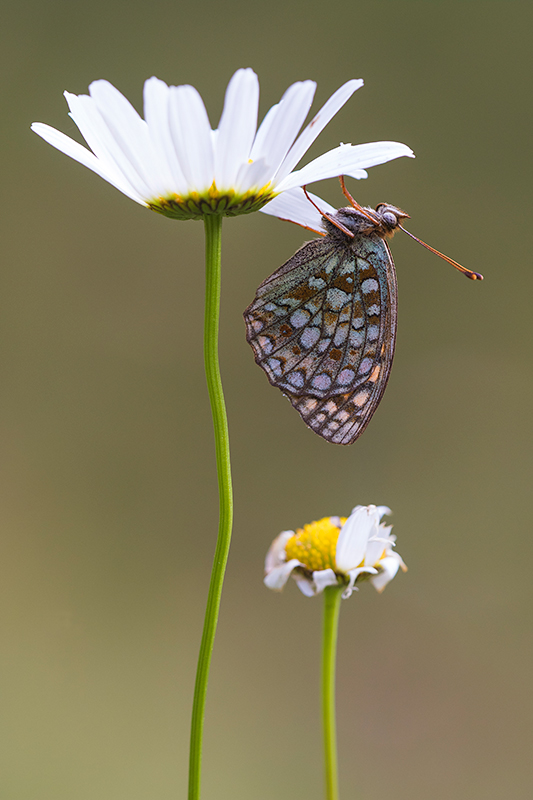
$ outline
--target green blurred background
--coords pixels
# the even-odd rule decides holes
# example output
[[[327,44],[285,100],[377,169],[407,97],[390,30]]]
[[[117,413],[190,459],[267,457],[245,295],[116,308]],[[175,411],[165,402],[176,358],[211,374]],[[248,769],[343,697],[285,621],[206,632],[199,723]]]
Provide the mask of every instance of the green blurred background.
[[[191,83],[201,91],[215,126],[228,79],[239,66],[253,66],[261,81],[261,115],[295,79],[318,80],[315,111],[344,80],[362,76],[366,83],[321,135],[306,160],[344,141],[398,140],[412,146],[417,156],[372,169],[368,181],[348,183],[361,203],[391,202],[409,210],[411,231],[487,278],[473,284],[400,233],[393,242],[401,297],[396,361],[384,400],[365,435],[352,447],[330,446],[308,430],[281,394],[269,386],[245,342],[242,315],[257,286],[310,235],[261,213],[224,221],[221,356],[232,436],[236,523],[208,699],[204,770],[204,800],[323,797],[317,688],[321,601],[303,598],[292,581],[280,597],[262,587],[263,556],[275,534],[328,514],[347,514],[355,503],[390,504],[400,552],[410,567],[379,597],[369,585],[342,606],[338,698],[342,797],[412,800],[532,798],[532,693],[530,496],[531,334],[530,184],[531,180],[531,4],[524,2],[280,2],[67,2],[6,3],[1,43],[3,264],[0,272],[2,493],[0,562],[1,692],[0,797],[4,800],[166,800],[185,796],[189,716],[194,673],[217,524],[216,482],[211,425],[202,370],[203,234],[201,223],[178,223],[148,212],[29,132],[31,121],[44,121],[76,136],[61,92],[85,93],[91,80],[106,77],[141,110],[142,81],[154,74],[171,84]],[[334,205],[344,204],[338,185],[333,180],[313,188]]]

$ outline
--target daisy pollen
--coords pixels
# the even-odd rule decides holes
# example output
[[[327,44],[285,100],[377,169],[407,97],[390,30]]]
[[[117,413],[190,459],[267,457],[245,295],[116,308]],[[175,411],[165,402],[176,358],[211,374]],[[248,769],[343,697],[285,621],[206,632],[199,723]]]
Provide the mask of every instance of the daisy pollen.
[[[118,90],[105,80],[98,80],[89,85],[89,95],[65,94],[71,116],[90,149],[48,125],[34,122],[31,129],[55,147],[95,172],[136,202],[164,215],[178,219],[200,219],[209,214],[234,215],[261,210],[308,227],[320,228],[320,216],[306,200],[309,210],[302,204],[302,186],[326,178],[346,175],[356,178],[367,177],[366,168],[403,156],[414,156],[410,148],[395,141],[356,145],[341,145],[295,171],[297,165],[322,130],[356,90],[363,85],[363,80],[350,80],[336,91],[299,135],[313,100],[316,84],[310,80],[294,83],[268,112],[258,129],[259,81],[252,69],[238,69],[228,84],[223,110],[217,129],[212,130],[204,103],[198,91],[190,85],[170,86],[153,76],[144,84],[144,120]]]
[[[406,570],[403,560],[394,550],[395,536],[390,533],[391,527],[379,522],[383,516],[391,512],[386,506],[355,506],[349,518],[327,517],[311,523],[296,531],[285,531],[275,539],[267,555],[265,565],[265,586],[280,592],[291,574],[305,595],[312,596],[321,592],[327,585],[345,585],[343,597],[349,597],[352,593],[356,582],[368,577],[380,593],[400,569]]]

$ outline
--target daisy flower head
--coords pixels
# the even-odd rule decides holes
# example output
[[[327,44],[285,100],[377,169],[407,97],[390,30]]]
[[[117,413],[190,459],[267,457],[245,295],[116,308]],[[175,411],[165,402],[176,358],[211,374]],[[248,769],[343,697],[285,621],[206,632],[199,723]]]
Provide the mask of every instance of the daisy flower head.
[[[299,170],[295,168],[321,131],[357,89],[363,85],[363,80],[350,80],[338,89],[299,134],[314,98],[316,84],[309,80],[292,84],[278,103],[271,108],[257,129],[259,83],[256,74],[250,68],[237,70],[228,84],[222,114],[217,128],[213,130],[200,94],[192,85],[170,86],[153,76],[144,84],[144,120],[118,90],[104,79],[90,84],[88,96],[65,93],[71,116],[90,149],[46,124],[34,123],[31,129],[55,147],[95,172],[137,203],[175,219],[199,219],[209,214],[234,215],[260,210],[301,224],[302,185],[343,174],[358,178],[366,177],[365,168],[413,153],[407,146],[396,142],[380,142],[358,145],[342,145],[312,161]],[[269,208],[270,201],[285,197],[287,202]]]
[[[311,523],[296,531],[284,531],[273,542],[266,557],[264,583],[270,589],[281,591],[290,576],[294,578],[303,594],[312,596],[322,592],[329,585],[346,585],[342,597],[348,598],[356,588],[355,583],[368,577],[378,592],[382,591],[396,574],[399,568],[406,572],[406,567],[402,559],[394,549],[396,537],[390,533],[392,527],[380,522],[383,516],[392,512],[385,506],[355,506],[349,518],[327,517]]]

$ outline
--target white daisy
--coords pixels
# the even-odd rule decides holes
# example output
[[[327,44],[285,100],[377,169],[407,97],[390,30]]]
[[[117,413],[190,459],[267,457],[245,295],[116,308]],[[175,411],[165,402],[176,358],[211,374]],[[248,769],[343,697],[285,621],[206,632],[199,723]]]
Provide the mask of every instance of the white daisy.
[[[406,145],[394,142],[341,146],[321,156],[297,171],[293,171],[321,131],[355,91],[363,85],[363,80],[350,80],[334,93],[298,137],[299,132],[309,111],[316,87],[313,81],[298,82],[289,87],[278,104],[271,108],[257,130],[259,81],[252,69],[240,69],[231,78],[226,91],[224,107],[217,130],[212,130],[202,98],[192,86],[168,86],[154,76],[146,81],[144,88],[144,120],[120,92],[105,80],[94,81],[89,88],[89,95],[65,94],[72,118],[91,150],[44,123],[34,123],[31,128],[49,143],[91,169],[136,202],[173,218],[192,220],[211,213],[233,215],[260,210],[302,224],[297,209],[292,216],[284,205],[263,207],[275,198],[291,200],[296,210],[304,193],[296,188],[321,179],[343,175],[359,178],[366,177],[365,168],[403,156],[414,156]],[[313,225],[320,215],[313,208]],[[322,203],[324,210],[331,208]]]
[[[273,541],[266,558],[264,583],[269,588],[280,592],[291,574],[304,594],[310,596],[320,593],[326,586],[340,584],[346,586],[342,596],[346,598],[351,595],[357,580],[366,573],[375,587],[380,593],[397,572],[399,567],[406,570],[403,560],[393,549],[396,537],[390,533],[391,527],[379,522],[383,515],[391,513],[389,508],[382,506],[355,506],[349,518],[327,517],[311,523],[296,531],[284,531]]]

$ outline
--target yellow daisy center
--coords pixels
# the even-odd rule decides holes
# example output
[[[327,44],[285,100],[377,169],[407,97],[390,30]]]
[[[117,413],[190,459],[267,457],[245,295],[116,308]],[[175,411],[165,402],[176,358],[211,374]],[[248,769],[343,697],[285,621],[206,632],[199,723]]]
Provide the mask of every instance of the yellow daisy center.
[[[154,198],[148,204],[151,209],[166,216],[177,219],[200,219],[207,215],[215,214],[231,216],[255,212],[261,208],[276,196],[271,183],[259,188],[242,193],[231,190],[220,192],[214,182],[211,187],[202,194],[192,191],[184,197],[176,195],[165,197]]]
[[[336,571],[336,562],[335,558],[337,542],[341,527],[346,523],[346,518],[338,518],[326,517],[320,520],[312,522],[297,530],[295,534],[290,538],[285,547],[286,559],[297,559],[311,571],[316,571],[330,568]]]

